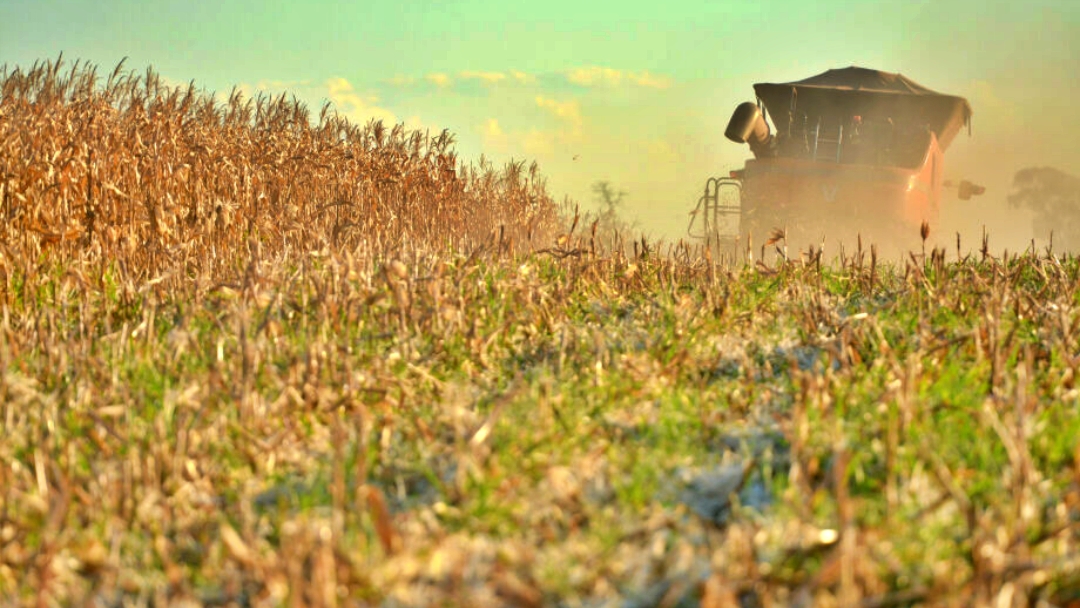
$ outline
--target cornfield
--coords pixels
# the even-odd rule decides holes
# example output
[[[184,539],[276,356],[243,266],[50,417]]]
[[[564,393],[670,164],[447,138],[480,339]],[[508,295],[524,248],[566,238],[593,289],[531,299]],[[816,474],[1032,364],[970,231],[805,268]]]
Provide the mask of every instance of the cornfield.
[[[36,65],[26,71],[4,67],[0,74],[0,201],[5,220],[0,229],[8,260],[48,259],[63,265],[75,259],[109,261],[151,277],[173,272],[180,277],[196,274],[217,281],[235,272],[233,254],[257,243],[263,256],[287,255],[325,248],[383,254],[402,249],[464,249],[488,241],[496,233],[507,243],[545,243],[555,226],[555,207],[535,166],[513,161],[500,173],[488,165],[459,166],[448,130],[434,136],[376,122],[358,128],[324,106],[315,123],[304,105],[284,96],[243,98],[235,89],[223,104],[189,84],[188,89],[166,87],[151,69],[143,75],[122,72],[122,63],[101,83],[95,67],[77,64],[62,72],[60,60]]]

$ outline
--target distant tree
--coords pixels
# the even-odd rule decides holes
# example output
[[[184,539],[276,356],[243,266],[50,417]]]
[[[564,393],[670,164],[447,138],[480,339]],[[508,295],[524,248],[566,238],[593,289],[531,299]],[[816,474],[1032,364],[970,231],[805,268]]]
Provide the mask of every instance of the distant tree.
[[[1051,167],[1031,167],[1020,170],[1014,175],[1013,190],[1008,197],[1009,204],[1014,207],[1029,209],[1034,213],[1033,228],[1039,237],[1048,238],[1052,232],[1055,245],[1059,244],[1070,249],[1080,247],[1080,178]]]
[[[621,218],[620,213],[624,200],[628,193],[625,191],[617,190],[607,181],[598,181],[592,184],[592,190],[598,210],[597,220],[599,220],[598,231],[607,238],[618,232],[625,234],[633,227]]]

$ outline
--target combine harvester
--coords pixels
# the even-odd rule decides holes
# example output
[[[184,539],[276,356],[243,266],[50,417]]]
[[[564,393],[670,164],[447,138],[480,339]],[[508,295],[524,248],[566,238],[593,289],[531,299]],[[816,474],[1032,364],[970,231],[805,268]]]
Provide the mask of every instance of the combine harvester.
[[[856,67],[834,69],[797,82],[754,84],[757,102],[744,102],[735,109],[724,134],[730,141],[748,144],[754,157],[727,177],[709,179],[696,209],[691,214],[690,235],[721,251],[731,252],[782,239],[784,245],[802,250],[840,241],[851,250],[859,237],[866,249],[871,242],[892,251],[917,247],[924,224],[936,233],[943,188],[955,188],[963,201],[983,192],[983,188],[965,180],[956,185],[943,179],[943,154],[963,126],[970,128],[971,108],[965,98],[934,92],[899,74]]]

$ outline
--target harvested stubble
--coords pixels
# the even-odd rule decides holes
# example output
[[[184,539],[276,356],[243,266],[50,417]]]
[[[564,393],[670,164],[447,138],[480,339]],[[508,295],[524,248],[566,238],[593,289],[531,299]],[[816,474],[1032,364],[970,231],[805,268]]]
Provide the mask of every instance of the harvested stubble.
[[[296,179],[275,181],[274,170],[242,156],[221,159],[222,191],[214,190],[209,165],[178,179],[160,154],[141,161],[118,141],[181,141],[184,125],[202,124],[207,141],[231,124],[223,119],[172,123],[160,112],[136,111],[124,122],[123,77],[109,85],[116,133],[163,121],[132,140],[111,139],[74,120],[82,97],[46,66],[4,79],[0,118],[5,206],[17,223],[3,231],[3,317],[0,322],[0,601],[15,603],[334,605],[592,605],[629,599],[632,605],[1015,605],[1074,601],[1080,591],[1077,349],[1080,344],[1080,262],[1047,255],[945,261],[939,251],[898,268],[850,258],[836,268],[791,261],[725,270],[680,249],[665,257],[643,243],[634,258],[597,253],[591,235],[536,238],[543,254],[509,246],[528,242],[529,196],[547,200],[520,176],[465,177],[445,229],[425,213],[392,224],[363,223],[361,200],[319,211],[316,191],[335,201],[336,166],[272,165]],[[388,146],[331,157],[389,202],[405,178],[382,189],[357,167],[428,166]],[[499,245],[484,234],[498,224],[451,227],[450,217],[491,217],[512,196],[522,197]],[[100,162],[111,155],[134,163],[140,176],[109,177]],[[263,141],[289,141],[305,122],[281,120]],[[275,206],[298,208],[295,218],[275,221],[266,184],[278,184]],[[744,484],[735,501],[708,493],[728,481]],[[713,512],[705,518],[687,507],[687,487]],[[238,125],[217,147],[254,137]]]

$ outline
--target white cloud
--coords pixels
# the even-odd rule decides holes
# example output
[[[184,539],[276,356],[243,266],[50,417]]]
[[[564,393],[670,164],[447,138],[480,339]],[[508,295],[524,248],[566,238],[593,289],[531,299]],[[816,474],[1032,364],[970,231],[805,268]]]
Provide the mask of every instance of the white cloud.
[[[622,80],[622,75],[621,71],[609,68],[593,67],[587,68],[577,68],[567,72],[567,80],[572,83],[583,86],[595,86],[601,84],[618,85]]]
[[[501,84],[534,85],[539,79],[536,75],[517,70],[499,71],[463,70],[453,75],[443,72],[437,72],[429,73],[421,77],[398,75],[388,81],[391,85],[402,87],[412,86],[425,81],[440,88],[448,88],[457,82],[476,81],[489,86]]]
[[[490,118],[482,125],[482,132],[485,137],[502,137],[506,134],[501,127],[497,119]]]
[[[516,70],[510,70],[509,74],[515,81],[521,84],[532,84],[536,82],[536,76],[531,74]]]
[[[533,158],[549,157],[554,152],[556,147],[566,139],[565,133],[556,131],[542,130],[534,127],[527,130],[512,130],[508,132],[496,118],[489,118],[479,126],[479,130],[483,146],[488,152],[505,155],[523,155]]]
[[[339,77],[332,77],[326,81],[325,85],[329,99],[342,115],[357,124],[364,124],[373,119],[382,121],[388,124],[394,124],[398,122],[394,114],[388,110],[377,106],[378,98],[374,96],[361,96],[346,79]]]
[[[570,124],[575,132],[580,131],[583,121],[578,102],[573,100],[560,102],[561,101],[539,95],[535,99],[537,106],[549,112],[558,118]]]
[[[536,106],[555,119],[555,124],[548,127],[517,125],[512,121],[511,127],[506,127],[495,118],[489,118],[478,127],[481,140],[485,149],[498,154],[505,154],[541,159],[551,159],[560,151],[564,152],[574,146],[579,145],[583,137],[583,118],[578,100],[560,100],[540,95],[532,98]]]
[[[468,80],[473,79],[478,80],[486,84],[496,84],[506,79],[507,75],[501,72],[478,71],[466,70],[467,71],[462,71],[458,74],[461,79]]]
[[[451,84],[451,79],[446,73],[432,73],[425,76],[425,79],[430,82],[441,88],[445,87]]]
[[[647,88],[662,89],[668,88],[671,84],[670,77],[655,75],[647,71],[636,72],[596,66],[589,66],[569,70],[566,75],[567,80],[573,84],[586,87],[596,87],[600,86],[615,87],[623,84]]]
[[[488,118],[480,127],[480,132],[483,144],[485,148],[497,151],[503,153],[507,151],[509,141],[507,135],[496,118]]]
[[[659,75],[655,75],[647,71],[643,71],[638,73],[628,73],[628,77],[629,81],[638,86],[647,88],[664,89],[671,87],[671,79],[665,76]]]

